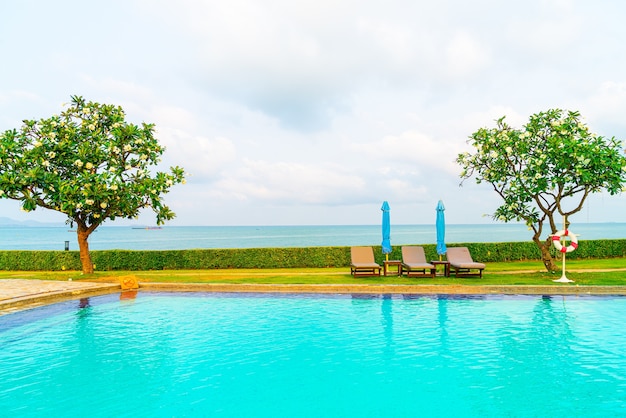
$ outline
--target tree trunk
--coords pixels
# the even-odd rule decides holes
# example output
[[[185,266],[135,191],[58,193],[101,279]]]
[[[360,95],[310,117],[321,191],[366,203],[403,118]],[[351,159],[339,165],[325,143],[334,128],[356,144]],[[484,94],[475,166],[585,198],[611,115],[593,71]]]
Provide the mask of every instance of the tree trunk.
[[[552,272],[556,272],[557,268],[556,264],[550,252],[550,248],[552,244],[552,238],[548,237],[545,241],[540,240],[538,237],[534,237],[533,240],[540,249],[542,261],[547,271]]]
[[[78,223],[77,228],[77,237],[80,253],[80,258],[82,266],[82,274],[91,274],[94,272],[93,263],[92,263],[89,250],[88,239],[90,232],[86,227]]]

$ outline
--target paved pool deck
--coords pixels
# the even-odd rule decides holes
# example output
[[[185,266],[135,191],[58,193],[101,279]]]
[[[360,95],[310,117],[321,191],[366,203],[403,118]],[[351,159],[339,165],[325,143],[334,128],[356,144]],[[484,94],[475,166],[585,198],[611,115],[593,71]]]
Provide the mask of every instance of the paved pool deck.
[[[91,282],[39,280],[15,279],[0,279],[0,315],[24,309],[36,307],[61,301],[98,295],[103,294],[116,292],[120,290],[120,285],[112,283],[97,283]]]
[[[372,294],[464,294],[541,295],[626,295],[626,286],[578,286],[574,283],[539,286],[458,285],[395,285],[353,284],[242,284],[200,283],[182,284],[148,282],[150,283],[139,283],[139,291],[191,292],[269,293]],[[36,280],[24,279],[0,279],[0,315],[66,300],[70,300],[111,293],[121,292],[120,283],[104,282]]]

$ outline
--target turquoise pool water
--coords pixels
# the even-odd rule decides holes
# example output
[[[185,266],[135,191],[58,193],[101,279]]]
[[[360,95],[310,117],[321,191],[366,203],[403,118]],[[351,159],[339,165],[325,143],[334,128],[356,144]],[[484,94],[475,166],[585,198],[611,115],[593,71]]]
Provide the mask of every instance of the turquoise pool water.
[[[502,297],[356,296],[189,294],[140,293],[132,300],[110,295],[59,304],[0,317],[0,416],[180,417],[193,416],[236,417],[418,417],[438,416],[515,417],[626,416],[626,297]]]

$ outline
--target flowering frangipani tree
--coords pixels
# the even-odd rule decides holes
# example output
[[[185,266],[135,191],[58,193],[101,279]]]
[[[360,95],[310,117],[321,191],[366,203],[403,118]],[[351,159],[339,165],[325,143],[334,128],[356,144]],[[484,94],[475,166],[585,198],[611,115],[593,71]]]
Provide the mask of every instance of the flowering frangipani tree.
[[[157,164],[165,150],[154,136],[154,125],[144,123],[140,126],[126,122],[122,107],[85,101],[82,97],[72,95],[71,102],[63,112],[47,119],[36,120],[25,120],[20,130],[6,130],[0,137],[0,197],[21,201],[23,211],[31,211],[39,207],[54,210],[67,215],[69,223],[76,225],[83,274],[94,273],[88,246],[88,236],[106,220],[119,218],[136,218],[142,208],[152,208],[156,215],[157,225],[176,216],[162,201],[162,195],[166,194],[173,185],[184,182],[184,169],[172,166],[169,173],[162,172],[150,173],[149,168]]]
[[[533,232],[533,240],[541,251],[543,263],[548,271],[556,271],[556,264],[550,252],[551,238],[541,239],[545,223],[549,229],[549,235],[558,231],[561,220],[581,210],[588,194],[605,190],[612,195],[621,192],[626,179],[626,159],[622,154],[622,143],[614,138],[608,139],[592,133],[582,121],[579,112],[555,109],[533,115],[523,129],[515,129],[506,124],[504,116],[498,120],[495,128],[481,128],[470,136],[469,142],[475,149],[474,153],[467,152],[458,155],[457,162],[462,168],[460,176],[464,180],[474,176],[477,183],[488,182],[504,201],[491,217],[504,222],[523,221]]]

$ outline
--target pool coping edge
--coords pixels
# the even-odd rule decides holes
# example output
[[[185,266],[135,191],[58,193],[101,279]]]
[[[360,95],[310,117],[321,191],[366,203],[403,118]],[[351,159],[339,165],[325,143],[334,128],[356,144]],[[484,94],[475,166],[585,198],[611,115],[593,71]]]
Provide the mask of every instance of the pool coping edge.
[[[532,285],[420,285],[350,284],[239,284],[217,283],[171,283],[141,282],[139,290],[169,291],[199,291],[245,293],[337,293],[392,294],[543,294],[558,295],[562,294],[607,295],[626,295],[626,286],[568,286],[546,285],[542,286]]]
[[[626,296],[626,286],[599,286],[517,285],[421,285],[417,284],[405,285],[370,284],[249,284],[215,283],[182,283],[140,282],[137,291],[188,292],[245,293],[258,293],[295,294],[299,293],[318,294],[371,294],[456,295],[460,294],[475,295],[571,295]],[[67,289],[43,293],[37,293],[0,301],[0,316],[18,311],[74,299],[95,296],[124,291],[119,284],[111,283],[98,283],[95,287],[80,289]]]

